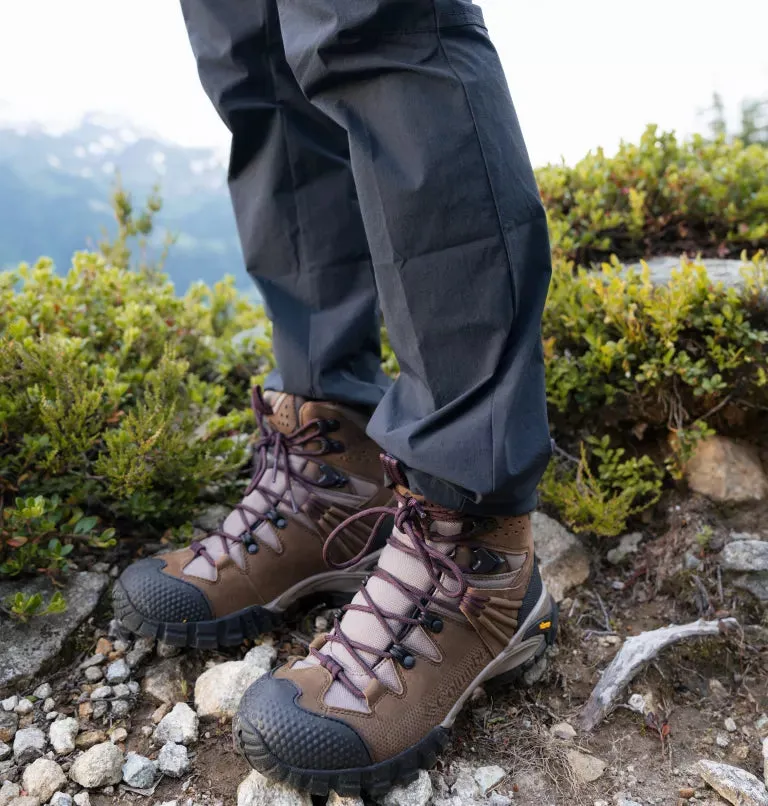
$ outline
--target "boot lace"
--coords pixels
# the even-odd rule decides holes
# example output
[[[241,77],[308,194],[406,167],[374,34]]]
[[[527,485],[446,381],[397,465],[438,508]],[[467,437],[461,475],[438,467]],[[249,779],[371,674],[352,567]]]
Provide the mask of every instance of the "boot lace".
[[[278,528],[284,528],[287,524],[286,519],[277,509],[287,496],[294,514],[299,511],[292,485],[296,484],[307,490],[316,489],[324,485],[291,467],[291,456],[317,457],[344,450],[344,445],[327,437],[328,432],[338,430],[338,421],[315,418],[288,434],[270,428],[264,419],[274,412],[264,398],[260,386],[252,390],[251,403],[261,436],[254,446],[254,473],[244,495],[244,499],[257,490],[272,506],[266,513],[241,502],[234,507],[242,519],[243,531],[237,535],[223,529],[224,524],[208,533],[205,538],[190,545],[195,558],[202,555],[210,565],[215,567],[215,562],[204,544],[211,538],[220,538],[224,552],[229,555],[231,544],[242,543],[250,554],[258,551],[258,537],[253,533],[264,523],[268,521]],[[273,483],[277,482],[278,473],[282,473],[284,481],[282,489],[278,490],[263,486],[264,479],[270,476]],[[307,447],[314,442],[319,442],[319,448]],[[249,520],[249,516],[256,518],[252,524]]]
[[[464,539],[462,535],[444,536],[428,530],[432,520],[457,520],[455,512],[419,501],[405,487],[394,487],[396,504],[390,507],[375,507],[359,512],[345,520],[328,536],[324,548],[324,558],[331,567],[342,569],[352,566],[368,553],[385,518],[394,517],[394,526],[410,538],[410,544],[403,541],[393,532],[386,543],[400,552],[419,559],[428,572],[430,591],[409,585],[378,566],[368,579],[377,577],[394,587],[414,605],[409,615],[390,612],[374,601],[364,583],[359,592],[365,603],[348,603],[341,612],[356,611],[373,615],[392,641],[387,649],[382,650],[353,639],[345,634],[339,618],[335,619],[332,631],[326,637],[325,646],[336,643],[344,647],[371,681],[378,680],[374,668],[381,660],[392,659],[409,669],[416,663],[411,650],[403,648],[400,643],[410,629],[420,625],[434,629],[436,618],[429,609],[440,598],[439,606],[459,612],[460,606],[475,610],[482,607],[483,598],[468,592],[468,583],[461,568],[448,555],[437,548],[435,544],[446,543],[454,544]],[[379,515],[369,539],[356,557],[340,563],[332,563],[329,553],[336,538],[354,521]],[[332,656],[310,646],[310,655],[355,697],[365,699],[364,693],[350,680],[344,667]],[[369,663],[362,653],[375,657],[374,663]]]

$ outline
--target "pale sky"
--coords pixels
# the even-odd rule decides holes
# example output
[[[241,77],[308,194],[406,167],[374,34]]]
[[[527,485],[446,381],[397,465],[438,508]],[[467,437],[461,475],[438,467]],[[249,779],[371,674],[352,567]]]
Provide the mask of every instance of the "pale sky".
[[[686,133],[705,128],[698,111],[708,106],[713,89],[722,92],[733,115],[742,97],[768,95],[768,54],[763,44],[768,25],[768,2],[761,0],[621,0],[483,0],[487,23],[501,56],[533,161],[538,164],[564,157],[571,162],[599,144],[612,150],[621,138],[636,139],[648,121]],[[86,111],[101,111],[120,115],[173,141],[226,148],[227,134],[200,88],[177,0],[22,0],[0,0],[0,120],[34,120],[59,126],[73,123]]]

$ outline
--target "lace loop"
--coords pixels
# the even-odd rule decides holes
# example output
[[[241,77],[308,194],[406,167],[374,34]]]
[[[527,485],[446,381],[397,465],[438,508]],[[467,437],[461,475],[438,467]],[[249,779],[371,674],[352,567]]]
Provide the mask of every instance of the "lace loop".
[[[195,557],[203,556],[210,565],[215,567],[215,562],[203,542],[211,538],[219,538],[225,553],[229,555],[232,544],[245,543],[247,534],[249,545],[255,545],[256,549],[250,549],[249,554],[257,553],[259,538],[254,533],[263,523],[270,522],[277,528],[284,528],[288,524],[277,508],[287,497],[294,514],[300,511],[294,493],[294,483],[308,490],[319,487],[315,480],[293,468],[290,459],[295,456],[318,457],[330,452],[325,448],[328,441],[323,435],[329,431],[338,430],[340,424],[335,420],[314,419],[287,434],[270,427],[266,418],[275,413],[265,398],[261,387],[257,386],[252,390],[251,404],[261,436],[254,446],[254,470],[251,480],[244,493],[244,499],[256,491],[268,502],[268,512],[261,512],[241,501],[233,509],[241,518],[243,529],[238,535],[224,530],[224,524],[208,533],[205,538],[190,545]],[[284,486],[279,492],[261,484],[271,469],[269,476],[273,485],[277,483],[279,473],[284,473]],[[319,442],[319,448],[311,447],[312,442]]]

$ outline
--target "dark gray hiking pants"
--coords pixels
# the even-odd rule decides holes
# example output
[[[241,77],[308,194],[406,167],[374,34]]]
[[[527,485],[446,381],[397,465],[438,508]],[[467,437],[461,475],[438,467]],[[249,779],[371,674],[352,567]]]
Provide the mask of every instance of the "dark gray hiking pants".
[[[279,370],[267,386],[306,396],[377,407],[368,428],[372,439],[407,466],[410,483],[432,501],[471,512],[518,515],[536,506],[535,489],[550,455],[540,324],[551,268],[545,215],[500,62],[487,34],[480,9],[467,0],[181,0],[204,87],[232,133],[230,186],[247,268],[261,290],[274,325],[274,348]],[[379,304],[402,371],[392,385],[380,370]]]

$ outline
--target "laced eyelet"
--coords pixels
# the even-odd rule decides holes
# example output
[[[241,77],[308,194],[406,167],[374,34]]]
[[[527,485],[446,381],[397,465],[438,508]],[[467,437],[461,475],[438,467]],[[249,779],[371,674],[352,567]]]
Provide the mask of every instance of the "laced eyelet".
[[[415,657],[404,647],[398,644],[394,644],[389,651],[390,656],[400,664],[403,668],[408,669],[414,668],[416,661]]]
[[[244,546],[247,553],[251,555],[258,553],[259,549],[259,544],[254,540],[251,531],[246,531],[241,536],[242,542]]]
[[[285,529],[287,525],[287,519],[275,509],[271,509],[263,516],[278,529]]]
[[[442,632],[444,625],[443,619],[440,616],[426,611],[420,619],[421,624],[428,630],[434,633],[438,633]]]
[[[319,486],[327,488],[344,486],[348,483],[348,479],[341,473],[333,468],[325,464],[319,464],[320,476],[316,479],[315,483]]]
[[[324,419],[318,421],[318,429],[321,435],[325,435],[332,432],[336,431],[340,429],[341,425],[339,421],[335,419]]]

